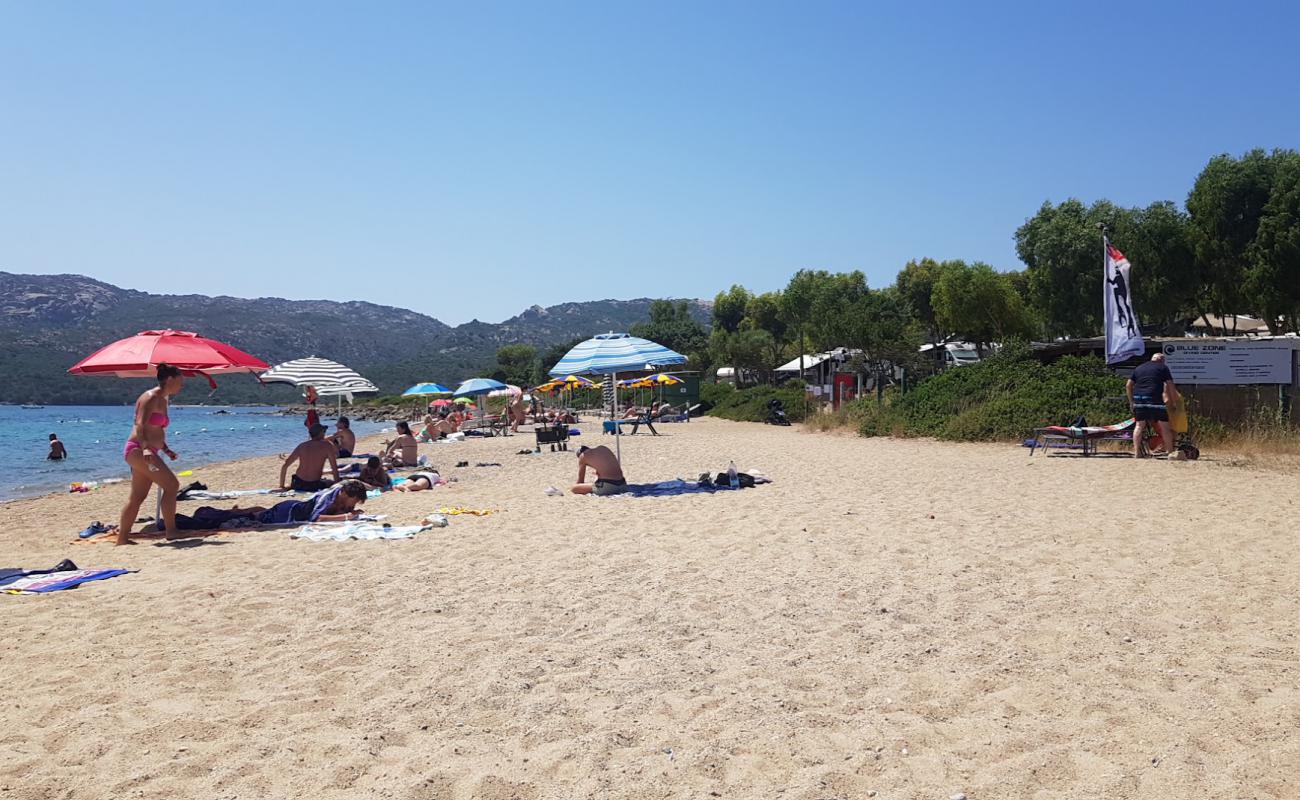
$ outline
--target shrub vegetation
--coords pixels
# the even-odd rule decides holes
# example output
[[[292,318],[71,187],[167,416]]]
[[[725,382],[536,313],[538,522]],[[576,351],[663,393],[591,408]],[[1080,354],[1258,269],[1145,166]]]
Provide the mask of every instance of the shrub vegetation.
[[[1107,371],[1101,359],[1068,357],[1051,364],[1039,364],[1026,344],[1010,344],[995,355],[975,365],[948,370],[925,381],[906,394],[887,393],[884,404],[878,405],[873,397],[855,401],[849,415],[859,420],[859,432],[865,436],[927,436],[958,441],[1002,441],[1026,437],[1034,428],[1052,424],[1068,424],[1082,414],[1092,424],[1110,424],[1128,416],[1123,380]]]

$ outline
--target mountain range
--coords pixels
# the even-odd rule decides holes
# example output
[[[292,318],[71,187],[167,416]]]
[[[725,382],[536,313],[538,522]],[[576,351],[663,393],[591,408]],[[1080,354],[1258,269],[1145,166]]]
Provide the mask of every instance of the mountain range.
[[[465,378],[491,372],[499,346],[525,343],[541,350],[607,331],[624,331],[647,318],[652,298],[563,303],[545,308],[534,306],[496,325],[475,320],[453,327],[421,313],[372,303],[192,295],[158,295],[117,287],[82,275],[29,275],[0,272],[0,403],[119,403],[132,401],[147,381],[68,375],[67,369],[100,347],[143,330],[169,328],[192,331],[231,344],[272,364],[312,354],[344,363],[377,384],[384,393],[398,393],[418,381],[432,380],[451,385]],[[179,402],[291,402],[298,394],[291,386],[263,386],[249,376],[226,376],[213,395],[203,381],[190,381]],[[707,324],[710,304],[691,300],[692,314]]]

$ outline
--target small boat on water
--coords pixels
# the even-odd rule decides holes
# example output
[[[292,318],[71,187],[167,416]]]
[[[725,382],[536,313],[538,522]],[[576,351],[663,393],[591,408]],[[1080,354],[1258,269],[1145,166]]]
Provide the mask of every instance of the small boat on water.
[[[31,404],[24,404],[20,406],[22,409],[31,410],[44,409],[45,407],[41,405]]]

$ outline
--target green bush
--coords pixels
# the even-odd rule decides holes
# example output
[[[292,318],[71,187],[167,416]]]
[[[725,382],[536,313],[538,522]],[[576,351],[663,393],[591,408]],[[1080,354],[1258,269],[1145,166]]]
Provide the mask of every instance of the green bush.
[[[764,422],[768,415],[768,403],[773,397],[782,401],[790,421],[802,421],[807,410],[804,400],[805,384],[798,380],[792,380],[778,387],[760,386],[738,389],[729,384],[705,384],[701,386],[701,400],[713,403],[713,408],[707,413],[711,416],[737,421]]]
[[[1024,437],[1037,427],[1054,424],[1067,424],[1081,414],[1092,424],[1110,424],[1128,416],[1123,380],[1109,372],[1098,358],[1065,357],[1049,365],[1038,362],[1027,345],[1013,343],[980,364],[948,370],[926,380],[904,395],[888,393],[885,404],[878,407],[873,398],[857,401],[861,418],[859,432],[865,436],[893,435],[924,436],[963,441],[999,441]]]

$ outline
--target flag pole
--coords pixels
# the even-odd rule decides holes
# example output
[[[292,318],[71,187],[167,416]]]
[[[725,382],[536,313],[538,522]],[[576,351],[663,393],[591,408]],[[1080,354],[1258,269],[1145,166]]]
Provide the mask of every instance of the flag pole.
[[[1109,274],[1107,264],[1109,255],[1107,238],[1108,226],[1105,222],[1097,222],[1096,227],[1102,237],[1102,249],[1103,257],[1102,261],[1103,293],[1103,345],[1105,352],[1105,360],[1109,366],[1111,346],[1110,331],[1110,321],[1106,314],[1106,301],[1108,296]]]

